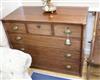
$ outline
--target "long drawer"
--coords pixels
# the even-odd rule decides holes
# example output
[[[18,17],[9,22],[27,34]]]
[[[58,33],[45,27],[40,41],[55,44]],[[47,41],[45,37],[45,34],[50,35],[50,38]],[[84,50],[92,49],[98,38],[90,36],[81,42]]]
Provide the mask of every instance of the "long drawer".
[[[40,56],[41,58],[42,56],[47,56],[50,55],[53,56],[53,57],[56,59],[57,56],[57,59],[61,59],[61,60],[64,60],[67,59],[67,60],[72,60],[72,61],[75,61],[76,60],[76,61],[79,61],[80,60],[80,51],[66,50],[65,49],[50,48],[50,47],[30,46],[30,45],[13,44],[13,48],[15,48],[30,53],[31,54],[32,53],[35,53],[31,55],[38,55],[36,53],[39,52],[40,54],[43,53],[43,55]],[[48,54],[48,51],[50,54]],[[43,51],[45,51],[44,53]],[[49,52],[50,51],[50,52]],[[47,52],[47,53],[46,52]],[[55,57],[54,57],[55,56]]]
[[[53,37],[43,36],[38,36],[26,34],[22,35],[24,34],[9,34],[9,36],[11,40],[12,43],[17,43],[29,45],[40,46],[49,47],[58,48],[70,50],[79,50],[80,51],[81,44],[80,43],[80,39],[75,38],[71,38],[71,45],[65,45],[65,42],[66,38]]]
[[[23,50],[31,54],[33,60],[32,63],[32,67],[35,67],[45,69],[54,71],[67,73],[67,72],[75,74],[73,73],[79,73],[80,61],[80,52],[78,51],[71,51],[65,50],[54,48],[47,47],[33,46],[25,45],[13,44],[13,47],[19,49]]]

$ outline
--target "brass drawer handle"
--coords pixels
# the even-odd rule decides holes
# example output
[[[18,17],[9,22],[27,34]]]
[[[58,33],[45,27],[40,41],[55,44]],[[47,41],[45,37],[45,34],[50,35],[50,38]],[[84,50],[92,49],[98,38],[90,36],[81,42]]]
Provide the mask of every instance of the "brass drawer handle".
[[[66,65],[66,69],[71,69],[73,67],[70,65]]]
[[[65,33],[67,38],[66,39],[64,44],[70,46],[71,45],[71,41],[70,36],[72,32],[71,31],[69,28],[70,27],[65,28],[64,34]]]
[[[66,39],[64,44],[68,46],[72,46],[70,45],[72,44],[70,39],[68,38]]]
[[[25,51],[25,48],[20,48],[20,50]]]
[[[22,40],[22,37],[18,36],[16,38],[17,41]]]
[[[18,26],[13,26],[12,29],[13,31],[17,31],[18,30]]]
[[[64,33],[68,35],[70,35],[72,32],[69,27],[65,27]]]
[[[65,52],[65,57],[67,58],[69,58],[73,55],[71,53],[67,53],[67,55]]]

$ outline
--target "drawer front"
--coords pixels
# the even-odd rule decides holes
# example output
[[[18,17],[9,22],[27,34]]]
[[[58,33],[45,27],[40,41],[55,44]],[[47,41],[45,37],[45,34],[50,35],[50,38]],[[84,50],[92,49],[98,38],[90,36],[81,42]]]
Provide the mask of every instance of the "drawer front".
[[[25,24],[21,23],[4,23],[5,28],[7,32],[22,33],[26,33],[26,31]]]
[[[80,68],[79,64],[72,63],[68,62],[64,63],[58,63],[60,64],[56,63],[52,63],[55,62],[51,60],[51,64],[49,64],[50,62],[45,61],[47,60],[41,60],[39,64],[38,61],[37,61],[34,59],[33,58],[34,62],[32,65],[32,67],[42,69],[53,71],[62,73],[69,74],[79,75],[80,73],[79,68],[80,70]],[[47,63],[47,64],[46,65],[46,63]],[[44,67],[44,65],[45,65],[45,66]],[[51,66],[52,66],[52,67],[51,68]]]
[[[36,34],[49,35],[51,35],[52,31],[51,33],[51,25],[50,24],[42,23],[33,23],[31,24],[27,24],[29,33]]]
[[[71,61],[76,61],[76,62],[79,62],[80,61],[80,52],[79,51],[73,51],[73,50],[57,49],[57,48],[50,48],[51,47],[29,46],[29,45],[20,45],[20,44],[13,44],[13,48],[19,49],[19,50],[22,50],[22,51],[29,52],[29,53],[33,53],[32,55],[36,56],[38,53],[40,54],[40,57],[44,56],[46,58],[48,56],[49,57],[49,56],[55,59],[59,60],[60,58],[61,60],[69,60],[70,61],[71,60]],[[34,54],[34,52],[37,53],[37,54]],[[37,53],[37,52],[39,52]]]
[[[47,47],[32,46],[27,46],[26,52],[28,49],[28,51],[31,55],[33,60],[32,63],[32,67],[36,67],[41,69],[45,69],[59,72],[67,73],[67,72],[71,73],[74,72],[79,73],[80,56],[79,55],[80,53],[76,51],[70,51],[59,49]],[[16,48],[22,49],[20,48],[24,46],[20,45],[22,46],[18,45],[14,45],[15,49]],[[68,56],[66,55],[66,58],[65,55],[66,54],[72,54],[70,55],[72,56]]]
[[[68,31],[72,32],[70,34],[71,37],[79,37],[80,39],[81,35],[81,26],[79,25],[75,25],[61,24],[54,24],[54,32],[56,36],[65,36],[66,38],[66,33],[64,32]]]
[[[10,34],[9,36],[11,40],[12,43],[22,43],[28,45],[40,46],[49,47],[58,48],[70,50],[79,50],[80,52],[80,45],[81,47],[80,40],[81,39],[77,39],[75,38],[76,39],[71,38],[71,45],[65,45],[66,38],[51,37],[43,36],[27,35],[29,34],[26,35],[16,34]]]

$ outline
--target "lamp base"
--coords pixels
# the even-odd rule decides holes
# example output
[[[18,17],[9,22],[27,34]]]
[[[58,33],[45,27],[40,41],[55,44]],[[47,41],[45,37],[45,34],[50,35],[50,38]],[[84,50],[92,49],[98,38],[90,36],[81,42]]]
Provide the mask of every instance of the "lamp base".
[[[45,11],[43,12],[50,13],[56,12],[56,7],[52,4],[44,6],[43,7],[42,9]]]

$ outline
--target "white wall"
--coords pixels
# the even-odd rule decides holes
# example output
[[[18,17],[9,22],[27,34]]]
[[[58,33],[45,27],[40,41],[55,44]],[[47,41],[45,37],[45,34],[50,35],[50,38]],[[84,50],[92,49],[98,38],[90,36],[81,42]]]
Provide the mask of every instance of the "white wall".
[[[14,1],[10,0],[1,0],[0,3],[0,19],[1,19],[13,11],[20,6],[21,6],[20,0],[12,0]],[[6,36],[5,33],[1,20],[0,23],[0,46],[10,47],[9,46],[8,41]]]

